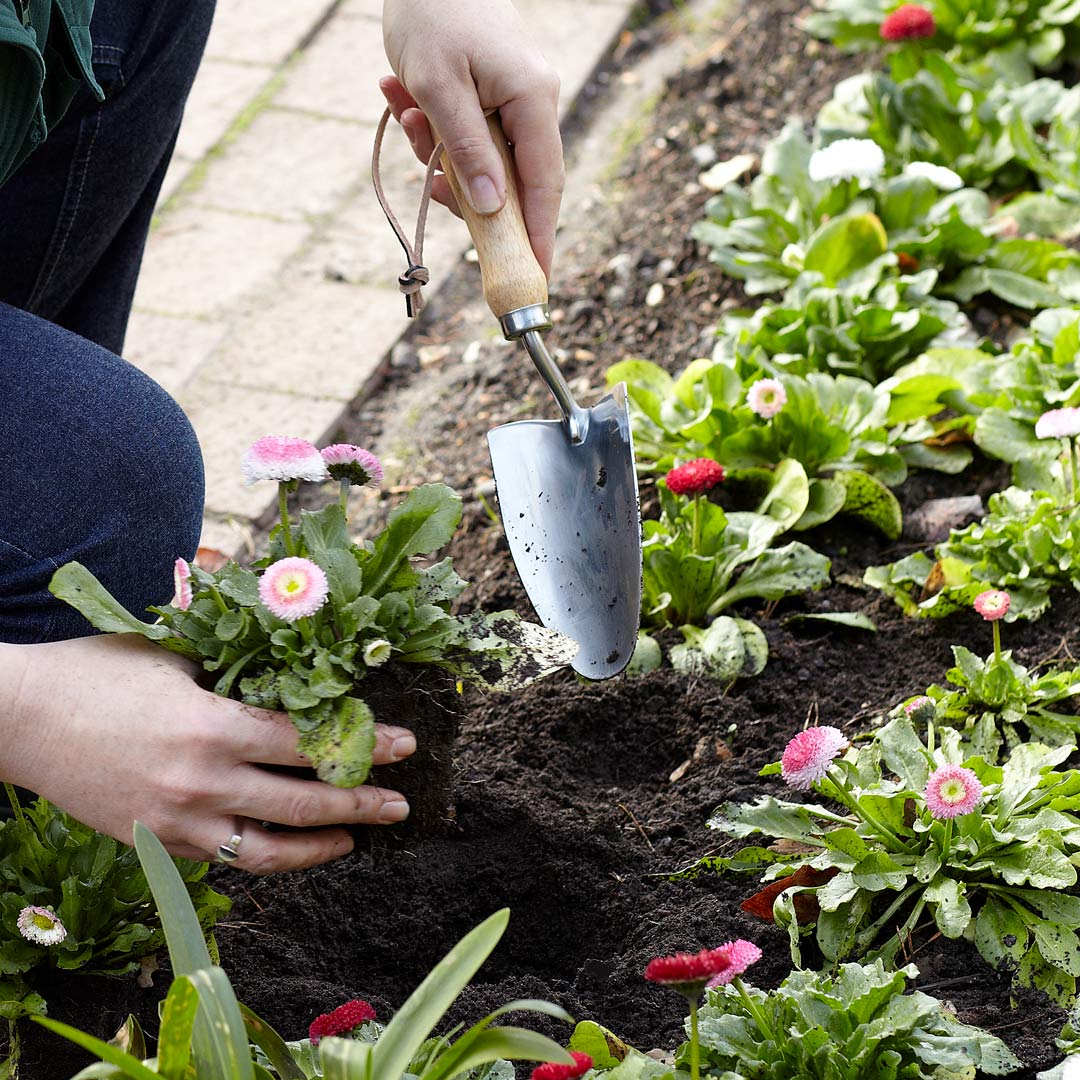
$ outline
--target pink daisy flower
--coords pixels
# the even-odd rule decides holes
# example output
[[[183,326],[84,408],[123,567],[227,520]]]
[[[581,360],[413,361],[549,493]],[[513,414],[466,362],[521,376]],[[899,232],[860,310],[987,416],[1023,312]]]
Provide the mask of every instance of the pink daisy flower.
[[[707,988],[712,988],[719,985],[727,985],[736,977],[742,974],[762,957],[762,950],[755,944],[744,939],[737,939],[720,946],[717,951],[723,953],[730,962],[730,966],[716,975],[706,984]]]
[[[970,813],[976,809],[983,790],[978,778],[972,770],[955,765],[944,765],[930,775],[924,795],[927,806],[933,816],[939,819],[950,819]]]
[[[313,444],[305,440],[287,436],[271,436],[263,436],[253,444],[244,455],[241,468],[245,484],[249,486],[261,480],[274,480],[280,482],[296,480],[318,481],[327,479],[329,474],[322,456]]]
[[[772,378],[764,378],[756,381],[752,384],[747,393],[747,403],[753,412],[764,419],[770,419],[782,410],[788,399],[783,385],[779,380]]]
[[[328,583],[324,571],[315,563],[305,558],[293,556],[283,559],[268,566],[259,580],[259,595],[262,602],[276,617],[291,621],[311,615],[323,606],[328,594]]]
[[[697,496],[711,489],[723,481],[725,474],[723,466],[711,459],[699,458],[671,469],[664,479],[670,491],[677,495]]]
[[[906,716],[916,722],[928,722],[933,719],[936,714],[936,708],[932,699],[927,696],[923,695],[910,700],[904,707],[904,712]]]
[[[936,31],[936,25],[932,11],[919,5],[907,3],[902,5],[886,17],[880,25],[880,36],[887,41],[896,41],[927,38],[932,37]]]
[[[999,590],[987,590],[977,596],[974,601],[975,610],[987,621],[997,621],[1006,615],[1010,607],[1011,599],[1007,592]]]
[[[571,1056],[574,1060],[574,1065],[567,1065],[556,1062],[546,1062],[536,1067],[531,1074],[531,1080],[575,1080],[583,1075],[593,1067],[593,1061],[590,1055],[577,1051],[570,1051]]]
[[[384,474],[381,464],[374,454],[367,450],[350,444],[335,444],[322,449],[321,454],[331,478],[341,481],[346,481],[353,486],[376,485],[382,481]]]
[[[1037,438],[1073,438],[1080,434],[1080,408],[1071,407],[1048,410],[1040,416],[1035,425],[1035,433]]]
[[[185,611],[189,608],[193,597],[193,591],[191,583],[191,567],[185,559],[177,558],[174,565],[174,596],[171,604],[180,610]]]
[[[725,973],[733,965],[733,958],[721,948],[705,949],[695,954],[681,952],[669,956],[653,958],[647,966],[643,975],[647,980],[670,986],[686,995],[695,996],[701,993],[708,981]]]
[[[39,945],[48,946],[58,944],[66,938],[67,930],[57,915],[46,907],[26,906],[20,912],[17,919],[17,926],[20,933],[25,939]]]
[[[346,1003],[327,1014],[323,1014],[315,1018],[309,1026],[309,1040],[316,1046],[322,1037],[347,1035],[366,1022],[376,1019],[376,1012],[369,1003],[361,999],[356,999]]]
[[[792,738],[783,752],[781,762],[783,779],[795,790],[808,791],[813,782],[825,776],[832,761],[850,745],[846,736],[835,727],[824,725],[805,729]]]

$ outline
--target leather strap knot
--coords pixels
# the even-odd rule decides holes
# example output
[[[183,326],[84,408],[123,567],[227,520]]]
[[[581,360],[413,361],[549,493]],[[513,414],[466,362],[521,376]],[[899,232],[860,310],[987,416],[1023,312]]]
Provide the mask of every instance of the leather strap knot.
[[[429,270],[423,265],[423,250],[424,234],[434,175],[438,169],[442,148],[441,143],[436,146],[428,163],[423,190],[421,196],[414,243],[410,243],[401,225],[389,206],[381,181],[380,166],[380,152],[387,124],[392,112],[386,108],[376,131],[372,160],[372,172],[374,189],[384,213],[405,253],[409,266],[398,278],[399,289],[405,295],[407,315],[411,318],[419,314],[424,304],[422,289],[430,280]]]

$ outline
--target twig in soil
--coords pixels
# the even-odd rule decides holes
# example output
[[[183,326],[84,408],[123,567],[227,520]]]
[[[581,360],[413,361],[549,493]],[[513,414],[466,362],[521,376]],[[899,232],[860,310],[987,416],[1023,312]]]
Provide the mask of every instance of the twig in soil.
[[[984,975],[977,973],[972,973],[967,975],[954,977],[924,984],[917,984],[917,989],[922,992],[927,992],[932,990],[955,985],[963,984],[982,979]]]
[[[1034,1016],[1027,1016],[1021,1020],[1010,1022],[1012,1023],[987,1028],[986,1030],[993,1032],[1005,1030],[1042,1019],[1051,1015],[1051,1012],[1048,1010]]]
[[[245,887],[242,888],[245,894],[254,907],[258,910],[260,914],[264,914],[265,910],[255,899],[250,890]]]
[[[655,852],[655,848],[641,824],[631,810],[622,803],[615,804],[626,813],[645,841],[650,851]]]
[[[254,928],[254,924],[248,922],[232,923],[219,922],[215,925],[222,928],[235,929],[243,929],[258,936],[265,936],[269,937],[273,935],[266,931],[258,930]]]
[[[941,937],[940,931],[934,933],[931,937],[909,953],[908,958],[909,961],[913,957],[920,951],[936,940]]]
[[[812,699],[808,708],[804,727],[817,726],[820,721],[820,714],[819,703],[816,693]]]

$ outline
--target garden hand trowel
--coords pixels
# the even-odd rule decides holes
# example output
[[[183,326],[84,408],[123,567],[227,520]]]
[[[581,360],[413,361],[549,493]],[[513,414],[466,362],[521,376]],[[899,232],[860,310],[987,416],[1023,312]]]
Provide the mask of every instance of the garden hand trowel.
[[[528,420],[505,424],[488,432],[489,449],[505,532],[518,573],[541,622],[577,641],[580,647],[572,667],[590,680],[616,676],[628,663],[636,645],[641,599],[641,538],[638,496],[625,384],[620,384],[591,408],[580,408],[539,333],[550,328],[546,275],[535,259],[523,218],[511,154],[498,119],[493,116],[487,120],[507,174],[507,199],[503,210],[483,217],[470,209],[445,153],[441,162],[468,225],[479,259],[485,296],[507,339],[521,341],[562,412],[561,420]]]

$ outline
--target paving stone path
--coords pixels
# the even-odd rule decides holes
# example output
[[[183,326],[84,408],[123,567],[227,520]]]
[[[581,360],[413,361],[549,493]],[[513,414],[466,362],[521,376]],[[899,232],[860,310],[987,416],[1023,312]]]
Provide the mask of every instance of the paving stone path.
[[[203,543],[232,554],[275,498],[264,486],[243,487],[239,472],[240,457],[251,442],[266,433],[295,434],[321,443],[377,371],[408,324],[396,282],[403,256],[383,217],[371,187],[370,155],[374,131],[384,105],[376,80],[391,70],[383,54],[379,21],[382,0],[228,0],[219,5],[203,64],[192,93],[144,260],[125,355],[170,391],[190,415],[203,447],[207,471],[207,499]],[[564,114],[625,23],[633,0],[519,0],[518,6],[545,55],[561,75]],[[407,218],[419,195],[422,174],[403,137],[390,137],[384,153],[385,184],[392,204]],[[442,280],[470,245],[463,224],[440,210],[431,217],[424,255],[435,282]]]

